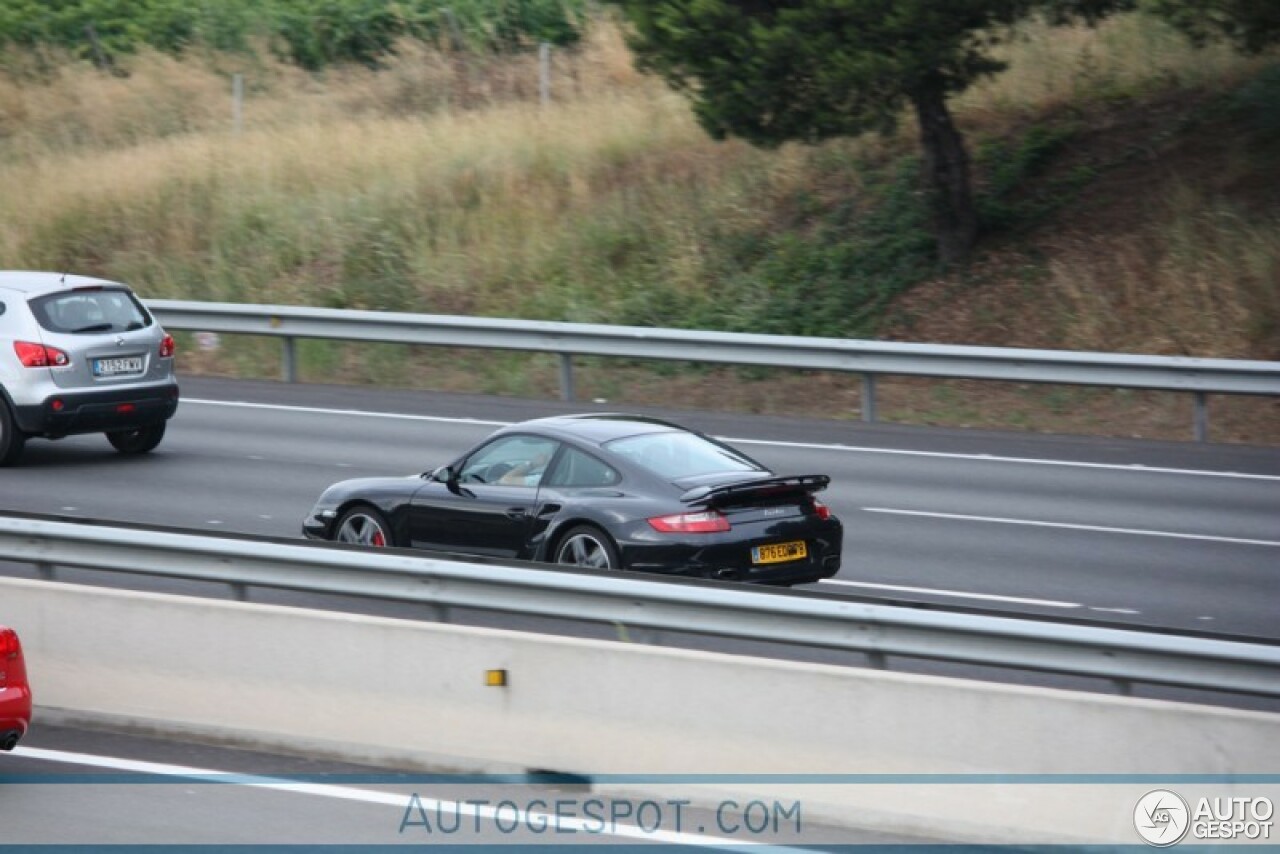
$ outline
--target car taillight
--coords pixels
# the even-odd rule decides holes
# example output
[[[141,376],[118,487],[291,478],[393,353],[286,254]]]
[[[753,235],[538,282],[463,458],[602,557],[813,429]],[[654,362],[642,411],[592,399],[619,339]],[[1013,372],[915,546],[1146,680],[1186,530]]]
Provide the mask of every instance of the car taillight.
[[[820,520],[829,520],[831,516],[830,508],[815,498],[812,500],[814,512]]]
[[[666,533],[709,533],[729,531],[731,526],[727,518],[716,510],[677,514],[651,518],[647,520],[654,529]]]
[[[162,340],[159,347],[159,357],[166,358],[174,356],[176,348],[174,339],[171,335],[166,334]]]
[[[64,351],[41,344],[21,341],[15,341],[13,347],[22,365],[30,368],[41,367],[64,366],[70,364],[70,358]]]
[[[17,634],[11,629],[0,629],[0,659],[12,659],[17,657],[21,652],[21,646]]]

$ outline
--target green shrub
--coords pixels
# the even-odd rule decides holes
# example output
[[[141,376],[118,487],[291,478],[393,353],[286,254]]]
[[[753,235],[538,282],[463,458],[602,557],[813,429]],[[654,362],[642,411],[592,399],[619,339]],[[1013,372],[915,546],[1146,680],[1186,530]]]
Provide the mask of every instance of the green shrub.
[[[437,43],[446,38],[453,47],[503,52],[527,48],[544,41],[563,47],[579,41],[585,22],[587,0],[206,0],[6,0],[0,7],[0,45],[66,49],[85,59],[103,62],[146,46],[176,54],[196,43],[218,50],[247,50],[254,37],[265,37],[278,55],[312,71],[342,61],[376,67],[402,37]]]

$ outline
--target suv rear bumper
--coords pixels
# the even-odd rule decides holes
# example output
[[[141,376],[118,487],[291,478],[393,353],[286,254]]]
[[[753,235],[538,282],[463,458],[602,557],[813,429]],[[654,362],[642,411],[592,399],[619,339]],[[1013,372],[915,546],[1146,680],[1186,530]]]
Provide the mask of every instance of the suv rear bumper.
[[[162,422],[173,416],[178,405],[179,389],[175,381],[151,386],[95,392],[70,392],[52,395],[38,405],[14,406],[13,411],[19,429],[28,434],[56,438],[66,435],[136,429]]]

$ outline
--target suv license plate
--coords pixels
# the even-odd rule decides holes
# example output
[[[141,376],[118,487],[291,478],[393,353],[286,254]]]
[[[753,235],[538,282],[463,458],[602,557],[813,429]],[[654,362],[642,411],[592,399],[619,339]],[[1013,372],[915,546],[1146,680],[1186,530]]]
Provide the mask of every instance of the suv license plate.
[[[142,373],[143,367],[143,360],[141,356],[125,357],[95,359],[92,363],[92,371],[95,376],[104,377]]]
[[[805,541],[794,541],[785,543],[759,546],[752,549],[752,562],[758,564],[763,564],[783,562],[802,559],[807,557],[807,549]]]

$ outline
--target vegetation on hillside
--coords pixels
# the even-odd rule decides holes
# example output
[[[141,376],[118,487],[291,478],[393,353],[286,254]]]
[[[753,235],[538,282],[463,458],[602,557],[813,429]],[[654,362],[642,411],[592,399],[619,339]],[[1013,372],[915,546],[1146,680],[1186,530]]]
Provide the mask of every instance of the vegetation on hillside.
[[[586,0],[219,0],[205,3],[188,0],[7,0],[0,8],[0,44],[36,50],[59,49],[121,71],[117,61],[145,47],[177,55],[192,47],[244,53],[263,43],[279,58],[314,71],[336,63],[355,62],[375,68],[394,52],[398,42],[405,39],[436,45],[505,52],[526,48],[542,42],[563,46],[578,42],[586,17]]]
[[[372,67],[359,62],[332,64],[319,75],[269,52],[190,49],[175,54],[139,46],[104,73],[89,60],[9,47],[0,59],[0,193],[14,202],[0,208],[2,266],[73,270],[132,281],[144,295],[772,332],[1280,359],[1280,73],[1271,55],[1248,57],[1216,42],[1195,49],[1181,34],[1148,18],[1126,15],[1094,28],[1053,29],[1030,22],[999,50],[1010,71],[977,84],[954,101],[956,121],[972,144],[976,200],[987,234],[971,266],[957,272],[939,268],[920,185],[912,119],[889,135],[767,150],[705,137],[682,97],[635,71],[618,29],[603,18],[584,26],[577,46],[554,51],[550,104],[540,104],[537,57],[407,39]],[[366,348],[361,352],[315,347],[303,352],[322,376],[444,384],[452,368],[438,359]],[[496,357],[491,391],[526,391],[544,381],[540,362]],[[250,344],[237,369],[274,374],[272,350]],[[247,80],[242,132],[233,129],[230,78],[236,72]],[[233,358],[185,350],[189,368]]]
[[[909,106],[917,122],[922,154],[922,176],[940,259],[948,263],[965,260],[978,239],[980,224],[973,197],[970,157],[962,133],[957,129],[949,102],[979,81],[1006,69],[999,47],[1018,32],[1014,25],[1036,16],[1042,24],[1093,23],[1118,11],[1131,11],[1135,0],[959,0],[942,4],[928,0],[808,0],[794,3],[744,4],[727,0],[707,0],[694,4],[678,0],[611,0],[622,8],[633,31],[629,43],[643,67],[653,70],[690,98],[701,125],[715,138],[735,136],[768,147],[791,141],[812,142],[893,130]]]

